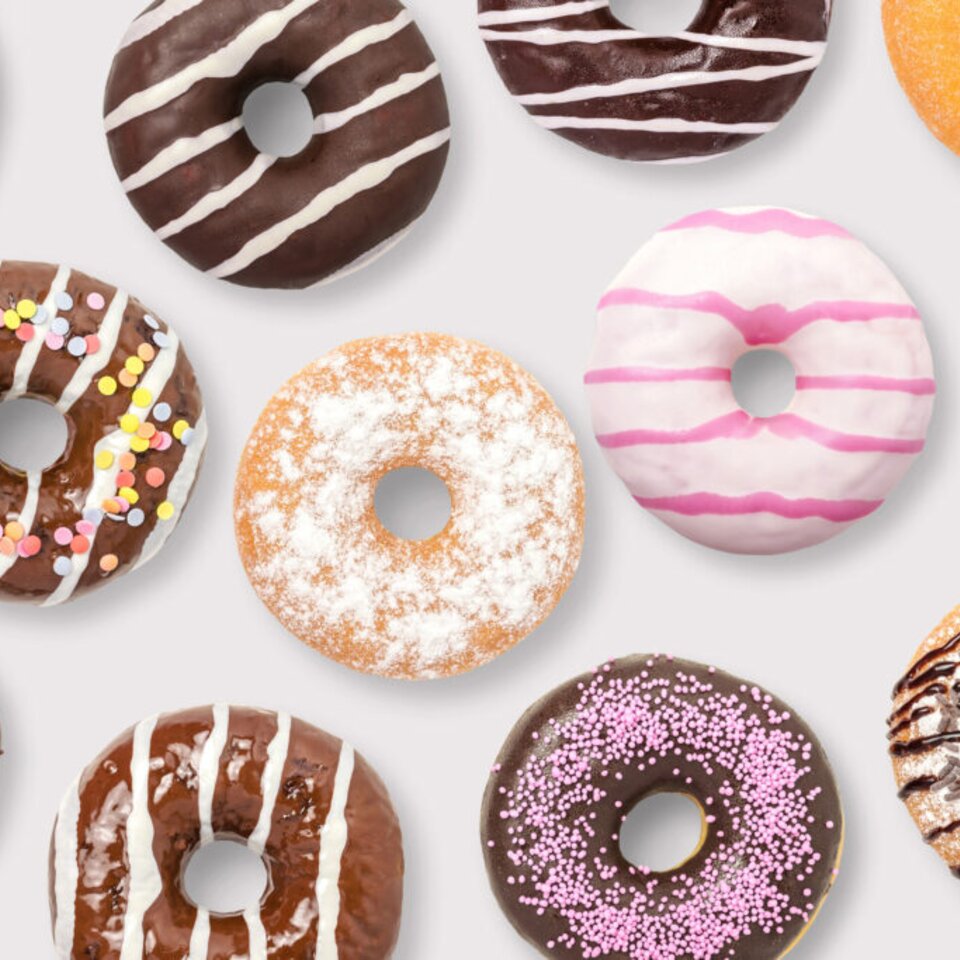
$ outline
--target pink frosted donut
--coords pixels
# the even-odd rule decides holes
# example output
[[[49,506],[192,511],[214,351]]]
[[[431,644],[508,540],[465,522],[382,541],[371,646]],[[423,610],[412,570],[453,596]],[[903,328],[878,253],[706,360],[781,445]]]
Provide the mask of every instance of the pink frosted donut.
[[[932,358],[919,313],[889,268],[861,242],[833,223],[781,208],[710,210],[691,215],[660,231],[636,254],[600,300],[598,330],[586,382],[595,431],[608,460],[638,502],[683,535],[711,547],[737,553],[770,554],[798,549],[824,541],[878,509],[924,446],[935,393]],[[796,371],[796,392],[788,408],[777,416],[753,417],[738,405],[731,384],[732,367],[744,353],[761,348],[780,350]]]

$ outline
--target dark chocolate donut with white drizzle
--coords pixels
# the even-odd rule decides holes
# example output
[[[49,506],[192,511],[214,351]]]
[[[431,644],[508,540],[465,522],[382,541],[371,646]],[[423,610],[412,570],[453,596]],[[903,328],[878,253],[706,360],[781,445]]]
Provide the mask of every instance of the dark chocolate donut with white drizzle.
[[[449,116],[439,69],[425,40],[400,0],[156,0],[130,27],[115,58],[105,93],[105,122],[113,163],[132,204],[157,235],[190,263],[216,277],[247,286],[301,288],[358,270],[398,242],[424,213],[440,181],[448,152]],[[290,82],[302,89],[314,114],[314,133],[304,151],[281,159],[258,151],[243,128],[244,101],[260,86],[273,81]]]
[[[689,29],[672,35],[652,35],[628,28],[610,10],[610,0],[479,0],[481,34],[507,88],[539,124],[595,152],[633,161],[692,162],[724,154],[775,128],[795,103],[824,55],[833,0],[705,0]]]

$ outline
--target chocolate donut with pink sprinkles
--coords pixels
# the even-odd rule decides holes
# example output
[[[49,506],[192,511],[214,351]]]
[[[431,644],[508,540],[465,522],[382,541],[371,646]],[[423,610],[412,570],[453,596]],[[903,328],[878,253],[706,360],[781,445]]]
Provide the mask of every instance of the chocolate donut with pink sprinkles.
[[[836,877],[843,845],[843,816],[838,789],[825,753],[809,727],[780,700],[754,685],[712,668],[662,655],[644,655],[611,662],[554,690],[531,708],[513,729],[491,774],[483,804],[482,837],[491,886],[513,927],[548,957],[647,960],[774,960],[786,954],[809,929]],[[633,808],[651,795],[664,792],[688,796],[700,806],[704,826],[699,847],[685,862],[664,873],[630,863],[620,851],[619,830]]]

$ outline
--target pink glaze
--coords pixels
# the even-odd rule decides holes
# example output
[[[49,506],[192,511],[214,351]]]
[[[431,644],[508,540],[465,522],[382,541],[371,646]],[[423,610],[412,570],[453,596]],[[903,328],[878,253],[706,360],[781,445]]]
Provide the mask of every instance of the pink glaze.
[[[669,369],[650,367],[616,367],[591,371],[584,376],[584,384],[646,382],[713,381],[730,381],[732,376],[731,370],[719,367],[704,367],[685,369]]]
[[[831,376],[802,376],[797,378],[795,387],[799,390],[853,390],[902,392],[917,396],[930,396],[936,393],[935,381],[931,378],[901,378],[860,375],[835,375]]]
[[[811,498],[791,500],[774,493],[762,492],[740,497],[724,497],[716,494],[698,493],[662,498],[635,498],[640,505],[651,510],[664,510],[687,516],[719,515],[724,516],[737,516],[766,513],[789,519],[819,518],[839,523],[851,522],[869,515],[882,505],[882,501],[842,500],[831,501]]]
[[[826,220],[798,215],[792,211],[781,209],[766,209],[750,212],[737,212],[721,210],[708,210],[693,214],[669,226],[665,230],[677,230],[712,227],[733,232],[761,234],[771,232],[782,232],[801,238],[830,237],[849,238],[850,234],[838,225]]]

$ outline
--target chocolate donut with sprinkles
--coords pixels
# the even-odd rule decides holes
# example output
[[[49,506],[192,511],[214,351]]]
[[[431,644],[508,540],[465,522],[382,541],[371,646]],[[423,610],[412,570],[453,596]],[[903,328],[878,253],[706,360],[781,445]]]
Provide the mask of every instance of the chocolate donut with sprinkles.
[[[246,708],[216,705],[150,717],[119,737],[80,774],[64,796],[52,834],[49,885],[54,939],[59,960],[381,960],[391,955],[399,932],[404,868],[400,828],[386,788],[370,765],[346,743],[290,715]],[[260,901],[237,913],[221,914],[196,905],[184,891],[184,872],[194,852],[218,840],[240,843],[262,858],[269,879]]]
[[[424,38],[399,0],[156,0],[130,27],[115,58],[105,93],[105,124],[114,165],[132,204],[161,240],[196,267],[216,277],[253,287],[300,288],[348,274],[372,262],[407,234],[428,207],[445,167],[450,134],[448,108],[439,69]],[[314,113],[312,137],[296,156],[280,158],[259,152],[246,133],[241,112],[248,97],[264,83],[287,81],[302,89]]]
[[[626,960],[710,960],[735,956],[741,960],[774,960],[788,952],[809,929],[835,879],[843,845],[844,828],[838,789],[823,749],[806,724],[778,699],[753,685],[709,667],[656,654],[613,661],[556,689],[531,708],[513,729],[491,774],[483,805],[482,838],[492,888],[515,929],[548,956]],[[664,873],[627,862],[619,848],[619,830],[634,806],[659,791],[687,795],[699,805],[704,823],[700,845],[687,861]]]
[[[207,439],[206,417],[194,371],[175,333],[129,294],[75,270],[39,263],[0,261],[0,404],[28,397],[50,403],[66,420],[68,440],[61,456],[45,470],[24,472],[0,462],[0,600],[24,600],[45,605],[58,605],[102,585],[150,560],[164,545],[177,524],[196,481]]]
[[[673,35],[650,34],[628,28],[612,13],[609,0],[479,0],[481,34],[507,88],[538,124],[598,153],[632,161],[693,162],[724,154],[776,128],[799,97],[824,56],[833,0],[705,0],[691,26]]]

